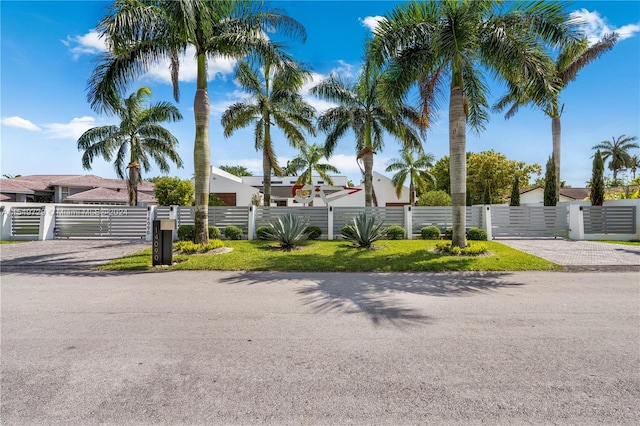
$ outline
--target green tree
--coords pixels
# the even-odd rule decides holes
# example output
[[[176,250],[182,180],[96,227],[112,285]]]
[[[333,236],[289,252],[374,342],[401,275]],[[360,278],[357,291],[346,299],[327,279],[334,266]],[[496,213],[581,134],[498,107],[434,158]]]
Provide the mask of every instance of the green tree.
[[[315,109],[305,102],[298,92],[310,76],[310,72],[289,60],[276,60],[271,55],[257,58],[257,63],[263,66],[258,70],[247,62],[240,63],[236,77],[242,88],[251,95],[247,100],[233,104],[224,113],[221,120],[225,137],[232,135],[235,130],[254,125],[254,143],[256,151],[262,151],[263,159],[263,183],[264,205],[269,207],[271,199],[271,171],[280,176],[284,172],[278,164],[271,132],[272,126],[277,126],[282,130],[287,141],[294,147],[299,148],[305,143],[304,131],[315,136],[313,120],[315,116]]]
[[[507,9],[502,2],[487,0],[465,1],[451,0],[414,1],[398,6],[380,22],[369,50],[369,59],[376,64],[386,65],[386,78],[381,90],[386,100],[402,100],[410,88],[417,82],[424,114],[428,118],[439,96],[448,86],[449,100],[449,135],[451,186],[453,221],[452,246],[466,247],[466,125],[478,131],[482,131],[489,117],[486,95],[488,90],[483,77],[484,73],[490,73],[499,80],[523,84],[521,76],[525,75],[534,87],[540,86],[536,82],[551,75],[552,62],[546,53],[548,43],[565,42],[570,28],[568,17],[561,3],[540,1],[511,3]],[[531,93],[531,97],[536,100],[542,98],[545,93]]]
[[[452,206],[452,201],[451,196],[447,192],[440,190],[435,191],[429,191],[422,194],[418,198],[417,202],[417,206]]]
[[[410,205],[415,205],[416,189],[423,192],[428,182],[434,185],[435,181],[433,176],[429,171],[433,165],[434,158],[432,154],[421,154],[415,159],[412,151],[405,149],[400,152],[400,158],[391,159],[386,169],[387,172],[397,172],[392,178],[392,182],[396,190],[396,194],[399,200],[405,182],[408,176],[410,184],[409,187]]]
[[[445,155],[434,163],[433,167],[431,169],[431,173],[434,177],[435,181],[433,189],[445,191],[448,195],[451,191],[450,176],[450,164],[449,157]]]
[[[383,138],[385,130],[399,140],[405,148],[421,151],[422,147],[420,137],[415,128],[420,118],[418,111],[404,104],[392,109],[383,104],[377,94],[381,76],[366,65],[354,85],[342,80],[338,76],[332,75],[311,89],[311,93],[323,99],[337,103],[339,106],[331,108],[324,112],[319,119],[318,124],[319,129],[327,133],[324,149],[327,155],[331,155],[339,139],[343,137],[350,128],[355,134],[357,160],[363,159],[364,171],[365,206],[371,206],[373,199],[373,165],[375,152],[383,148]]]
[[[314,144],[309,145],[303,144],[300,148],[300,154],[289,162],[287,168],[286,175],[296,175],[301,172],[296,182],[297,185],[313,184],[313,176],[314,170],[325,181],[330,185],[333,185],[333,181],[329,173],[337,174],[341,172],[335,167],[330,164],[320,163],[321,159],[326,157],[324,149]],[[313,199],[310,204],[312,206]]]
[[[238,165],[234,166],[223,165],[219,167],[220,169],[225,171],[238,177],[247,176],[253,176],[253,175],[246,167]]]
[[[544,199],[544,206],[556,206],[559,200],[559,194],[558,189],[556,185],[555,172],[555,161],[552,155],[548,160],[546,167],[545,176]]]
[[[181,206],[191,206],[193,202],[194,189],[191,180],[183,180],[178,177],[161,176],[153,179],[155,197],[159,205],[164,206],[178,205]]]
[[[593,206],[602,206],[603,204],[605,194],[604,179],[604,162],[599,149],[594,156],[592,168],[592,177],[590,183],[590,201]]]
[[[264,3],[245,0],[190,1],[158,0],[116,0],[105,17],[97,25],[98,32],[108,43],[109,51],[101,57],[89,81],[88,100],[94,110],[112,112],[119,96],[126,91],[127,85],[149,70],[151,66],[161,60],[170,59],[170,68],[175,100],[179,101],[179,59],[181,54],[190,54],[192,48],[197,65],[196,90],[193,107],[195,119],[194,162],[195,202],[195,243],[208,243],[208,217],[210,166],[209,122],[210,112],[207,76],[207,64],[210,59],[221,56],[228,58],[241,58],[255,52],[265,53],[274,51],[274,45],[264,35],[264,30],[269,30],[270,36],[276,31],[282,30],[293,37],[305,38],[304,28],[296,21],[267,7]]]
[[[627,167],[631,170],[632,174],[632,180],[636,180],[636,172],[638,167],[640,167],[640,155],[636,154],[631,156],[628,165],[627,163]]]
[[[613,180],[617,181],[617,172],[630,166],[632,157],[629,151],[640,147],[635,141],[638,137],[627,137],[626,135],[622,135],[617,138],[613,137],[611,141],[603,141],[592,148],[593,149],[600,150],[604,162],[609,161],[608,167],[613,173]]]
[[[166,102],[153,103],[145,107],[152,92],[147,87],[143,87],[127,98],[116,103],[112,100],[112,108],[121,121],[119,126],[113,125],[96,127],[88,130],[81,135],[77,142],[78,150],[83,151],[82,162],[84,169],[90,170],[94,157],[99,156],[109,162],[113,160],[118,178],[125,179],[125,170],[129,170],[126,178],[130,206],[137,206],[138,187],[141,165],[147,173],[151,169],[150,159],[154,160],[162,172],[169,172],[170,167],[166,159],[167,157],[180,168],[184,165],[176,149],[179,141],[166,129],[159,124],[163,122],[173,122],[181,120],[182,116],[176,107]]]
[[[607,51],[612,49],[618,38],[616,32],[605,36],[601,41],[589,46],[587,38],[574,39],[563,45],[556,59],[553,70],[554,84],[543,87],[536,87],[532,89],[537,93],[541,91],[545,95],[536,101],[537,95],[529,96],[527,92],[533,90],[525,84],[511,85],[509,92],[500,99],[493,108],[497,110],[502,110],[508,106],[511,106],[504,117],[508,119],[512,117],[520,107],[532,103],[536,104],[551,120],[552,128],[553,155],[555,162],[556,187],[560,188],[561,138],[561,116],[565,105],[560,103],[560,93],[571,81],[575,80],[579,71],[598,58]]]
[[[513,184],[511,193],[510,206],[520,206],[520,193],[519,182],[519,178],[516,174],[513,179]]]

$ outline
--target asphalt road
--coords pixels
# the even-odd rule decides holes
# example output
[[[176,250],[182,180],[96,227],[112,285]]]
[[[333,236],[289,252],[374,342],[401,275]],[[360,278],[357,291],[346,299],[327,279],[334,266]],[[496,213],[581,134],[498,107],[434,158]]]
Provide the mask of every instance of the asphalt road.
[[[640,282],[638,272],[564,273],[552,272],[401,274],[166,272],[132,274],[58,271],[45,274],[4,273],[1,278],[1,425],[58,425],[358,424],[568,424],[579,425],[640,424]]]

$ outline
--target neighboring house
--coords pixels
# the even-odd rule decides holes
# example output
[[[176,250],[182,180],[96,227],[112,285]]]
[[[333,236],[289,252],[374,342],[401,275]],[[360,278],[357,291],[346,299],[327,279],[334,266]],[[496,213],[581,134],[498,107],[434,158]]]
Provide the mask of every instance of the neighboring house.
[[[259,176],[250,176],[238,177],[211,165],[210,191],[224,201],[227,206],[248,206],[256,195],[261,195],[263,190],[263,178]],[[365,202],[364,191],[364,183],[354,187],[347,187],[347,176],[332,176],[333,185],[329,186],[321,177],[313,176],[313,187],[318,190],[313,200],[313,206],[322,206],[326,204],[318,191],[322,189],[329,204],[335,206],[364,206]],[[397,198],[395,189],[390,178],[373,171],[373,180],[375,196],[378,206],[386,206],[405,205],[409,203],[409,189],[404,186],[401,198]],[[285,206],[304,205],[300,201],[295,199],[297,176],[274,177],[271,182],[272,206]]]
[[[559,202],[572,202],[588,200],[590,191],[589,188],[560,188],[559,195]],[[539,186],[527,189],[520,190],[520,205],[543,204],[544,202],[544,187]]]
[[[115,179],[107,179],[92,175],[31,175],[8,179],[0,179],[0,191],[3,201],[93,204],[128,205],[128,194],[125,180]],[[138,199],[139,205],[156,204],[154,193],[154,186],[151,182],[141,181],[138,186]]]

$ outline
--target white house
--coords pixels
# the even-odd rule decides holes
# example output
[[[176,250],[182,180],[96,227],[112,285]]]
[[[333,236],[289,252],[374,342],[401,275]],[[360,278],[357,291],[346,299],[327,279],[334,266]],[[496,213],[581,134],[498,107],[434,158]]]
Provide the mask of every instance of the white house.
[[[520,190],[520,205],[527,205],[544,204],[544,188],[539,186],[527,189]],[[572,202],[581,201],[588,199],[590,190],[587,188],[560,188],[559,193],[559,202]]]

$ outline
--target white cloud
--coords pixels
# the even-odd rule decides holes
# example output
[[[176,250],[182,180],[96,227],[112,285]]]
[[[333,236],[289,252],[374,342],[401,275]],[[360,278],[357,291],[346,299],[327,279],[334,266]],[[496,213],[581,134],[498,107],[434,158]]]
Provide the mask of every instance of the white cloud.
[[[87,34],[79,36],[68,36],[67,39],[62,41],[65,45],[69,47],[70,51],[73,55],[73,59],[76,60],[82,55],[86,54],[95,55],[95,54],[108,51],[105,41],[101,38],[99,33],[95,29],[91,29]]]
[[[48,139],[71,139],[76,140],[87,130],[96,126],[96,122],[95,118],[88,116],[84,116],[79,118],[74,118],[68,123],[53,123],[44,125],[46,134]]]
[[[612,32],[616,32],[619,36],[619,40],[623,40],[632,37],[640,31],[640,24],[631,24],[625,25],[619,28],[613,27],[608,24],[605,17],[604,19],[598,11],[591,12],[583,8],[571,13],[571,17],[582,22],[583,31],[589,42],[589,44],[593,44],[600,40],[605,35]]]
[[[359,22],[364,26],[368,28],[373,32],[378,26],[380,22],[387,19],[381,16],[368,16],[364,18],[359,18]]]
[[[238,61],[236,60],[227,58],[217,57],[212,60],[210,58],[207,63],[207,78],[209,82],[220,76],[224,81],[228,75],[232,74]],[[197,62],[195,56],[195,49],[190,46],[185,53],[180,56],[179,81],[184,82],[195,82],[197,77]],[[169,84],[171,83],[170,66],[170,62],[168,58],[155,64],[143,77],[153,80]]]
[[[38,126],[27,120],[18,116],[13,116],[11,117],[4,118],[0,121],[2,125],[10,127],[15,127],[27,130],[34,131],[39,131],[41,130]]]

